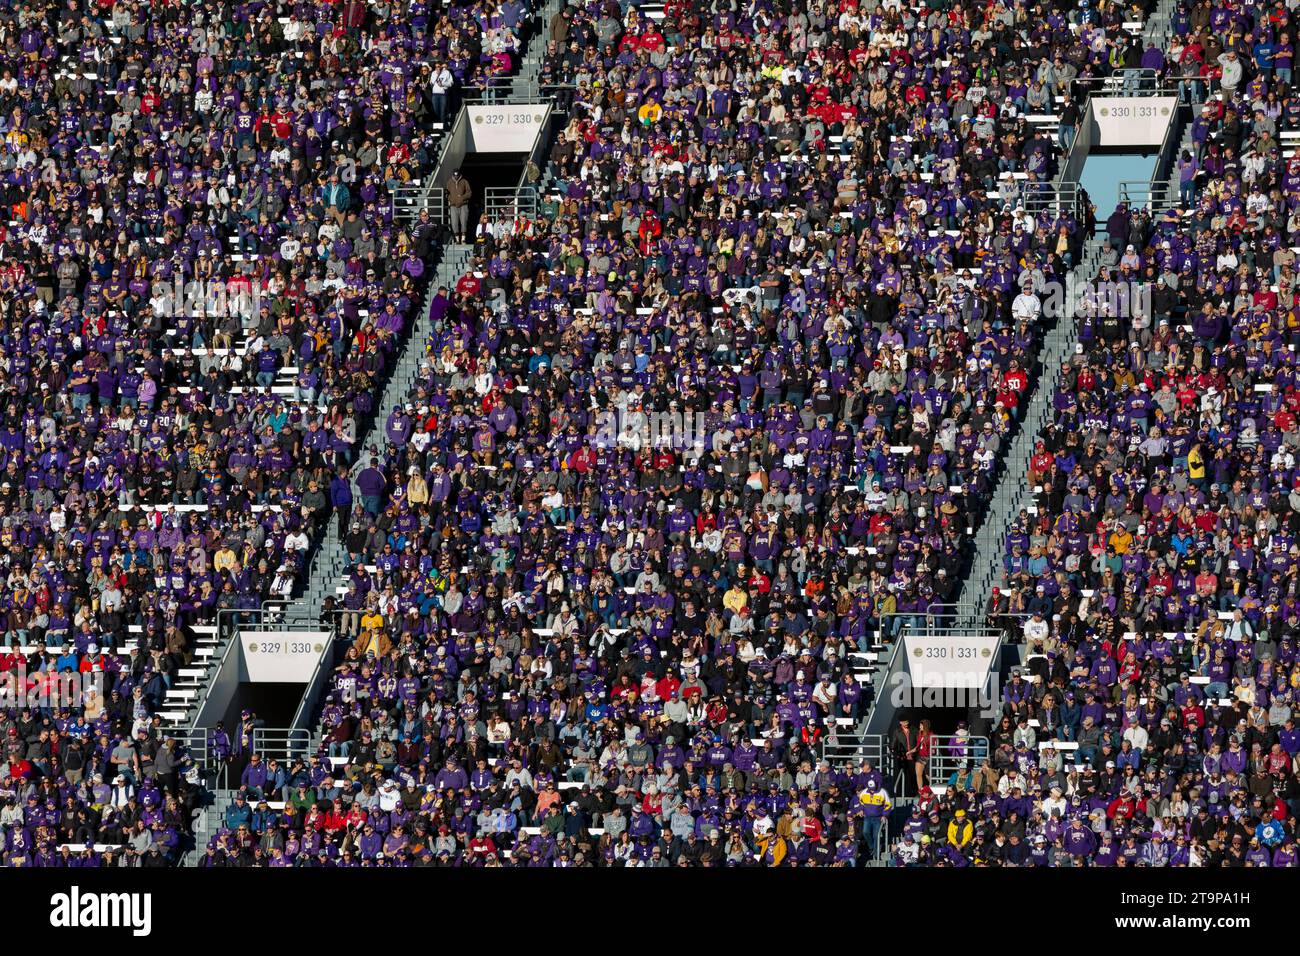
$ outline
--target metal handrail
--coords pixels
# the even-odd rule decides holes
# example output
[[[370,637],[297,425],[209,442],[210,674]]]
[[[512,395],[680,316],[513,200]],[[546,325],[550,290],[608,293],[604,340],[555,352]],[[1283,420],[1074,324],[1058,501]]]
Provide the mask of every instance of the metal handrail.
[[[421,185],[416,186],[406,185],[393,190],[393,215],[399,221],[406,224],[418,221],[421,212],[427,209],[430,214],[430,221],[439,224],[446,223],[446,192],[444,187]]]
[[[949,777],[969,763],[974,765],[989,753],[989,742],[987,737],[978,737],[970,736],[963,738],[952,736],[940,737],[936,736],[931,738],[930,755],[927,767],[928,780],[931,786],[946,786]]]
[[[573,83],[543,83],[536,79],[521,75],[485,77],[473,84],[461,87],[461,101],[468,105],[523,105],[549,103],[555,105],[555,93],[564,90],[577,90]]]
[[[928,617],[924,611],[912,612],[896,611],[884,613],[879,616],[878,635],[881,642],[886,644],[886,620],[893,618],[907,618],[901,623],[898,633],[898,637],[909,630],[922,630],[914,625],[916,621]]]
[[[459,87],[461,102],[467,105],[472,104],[486,104],[493,105],[501,102],[501,91],[512,89],[514,84],[514,76],[487,76],[479,79],[474,83]]]
[[[930,636],[941,634],[968,636],[991,636],[997,630],[979,625],[946,625],[939,622],[931,609],[920,611],[896,611],[880,615],[880,622],[879,630],[883,639],[886,628],[884,623],[887,618],[907,618],[898,632],[898,638],[910,633]],[[975,610],[980,610],[974,602],[947,602],[940,604],[931,605],[931,607],[951,607],[955,609],[966,607]],[[923,622],[922,626],[915,626],[918,621]]]
[[[1152,214],[1162,213],[1173,206],[1175,197],[1172,189],[1167,181],[1120,181],[1118,185],[1118,200],[1131,206],[1146,206]]]
[[[262,755],[264,759],[272,758],[287,762],[300,757],[306,758],[311,744],[311,733],[303,728],[276,728],[258,727],[253,730],[252,750]]]
[[[1083,88],[1085,105],[1088,97],[1093,95],[1108,96],[1146,96],[1177,95],[1178,83],[1164,77],[1160,71],[1148,68],[1122,68],[1100,77],[1075,78],[1071,80],[1071,96],[1075,95],[1074,90]]]
[[[488,187],[483,192],[483,221],[489,222],[501,217],[512,218],[521,216],[530,218],[536,215],[538,206],[537,189],[531,186],[520,186],[516,187]]]
[[[884,738],[879,734],[837,733],[823,742],[821,757],[833,763],[846,764],[867,760],[886,777],[890,775],[889,771],[892,761]]]
[[[1045,182],[1030,184],[1035,188],[1021,193],[1020,202],[1024,210],[1037,218],[1039,214],[1044,213],[1054,217],[1067,213],[1082,222],[1084,218],[1081,209],[1083,190],[1076,180],[1051,183]]]

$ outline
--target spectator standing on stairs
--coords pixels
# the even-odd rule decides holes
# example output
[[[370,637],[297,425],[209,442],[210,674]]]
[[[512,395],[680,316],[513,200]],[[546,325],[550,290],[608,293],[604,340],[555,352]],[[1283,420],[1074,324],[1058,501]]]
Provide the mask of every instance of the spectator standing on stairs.
[[[1223,92],[1230,95],[1234,93],[1242,81],[1243,77],[1243,66],[1235,50],[1230,50],[1218,56],[1218,62],[1221,68],[1220,86]]]
[[[891,734],[891,748],[896,766],[900,771],[899,778],[901,787],[899,796],[903,796],[914,778],[917,747],[916,732],[911,728],[909,719],[905,717],[899,720],[898,724]]]
[[[340,468],[336,477],[332,479],[330,486],[330,501],[337,518],[337,535],[341,540],[346,533],[351,513],[353,502],[353,496],[347,468]]]
[[[1196,177],[1199,171],[1199,164],[1190,151],[1185,149],[1181,153],[1177,166],[1179,177],[1179,200],[1182,207],[1187,208],[1194,204],[1196,196]]]
[[[447,187],[447,201],[450,212],[450,220],[451,230],[457,243],[464,243],[469,230],[469,205],[472,195],[472,190],[468,182],[457,169]]]
[[[858,797],[862,813],[862,835],[865,860],[877,856],[877,848],[882,822],[890,813],[893,805],[888,793],[883,785],[874,779],[868,779]]]
[[[377,461],[372,457],[367,468],[363,469],[357,477],[357,484],[364,510],[372,519],[378,516],[385,485],[383,474],[377,466]]]
[[[1074,141],[1081,119],[1081,112],[1077,103],[1072,99],[1067,102],[1060,116],[1058,127],[1058,141],[1063,153],[1068,153]]]
[[[438,123],[446,126],[448,116],[450,92],[455,83],[455,78],[444,62],[434,68],[430,80],[430,89],[434,115]]]

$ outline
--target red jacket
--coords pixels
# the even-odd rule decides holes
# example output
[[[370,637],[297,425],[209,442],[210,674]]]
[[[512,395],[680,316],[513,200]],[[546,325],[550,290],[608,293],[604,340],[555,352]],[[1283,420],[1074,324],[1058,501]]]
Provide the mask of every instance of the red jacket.
[[[346,829],[348,822],[348,814],[331,809],[325,815],[324,829],[328,832],[336,832]]]

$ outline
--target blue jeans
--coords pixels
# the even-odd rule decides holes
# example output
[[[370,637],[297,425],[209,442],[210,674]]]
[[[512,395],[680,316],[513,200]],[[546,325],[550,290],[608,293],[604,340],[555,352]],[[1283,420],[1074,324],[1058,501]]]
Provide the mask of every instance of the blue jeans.
[[[864,859],[875,858],[879,836],[882,825],[882,818],[877,816],[863,816],[863,823]]]

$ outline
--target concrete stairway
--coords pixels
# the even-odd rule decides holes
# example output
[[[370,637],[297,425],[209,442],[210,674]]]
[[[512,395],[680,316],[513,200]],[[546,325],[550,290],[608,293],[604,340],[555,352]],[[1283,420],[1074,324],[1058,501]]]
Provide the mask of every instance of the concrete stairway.
[[[182,855],[179,865],[183,867],[197,867],[205,853],[208,843],[221,827],[225,811],[234,800],[235,791],[230,789],[219,789],[212,791],[211,802],[197,809],[193,818],[194,846]]]
[[[430,332],[429,309],[433,296],[440,285],[451,287],[460,276],[471,246],[453,244],[444,248],[413,328],[389,377],[369,431],[358,438],[356,461],[365,461],[369,445],[383,448],[383,423],[393,405],[403,401],[418,373]],[[222,640],[217,623],[191,627],[196,639],[195,659],[178,673],[179,679],[169,691],[161,713],[167,727],[182,730],[193,726],[209,685],[220,666],[232,637]],[[344,567],[345,551],[337,532],[337,522],[330,519],[311,554],[310,563],[300,582],[297,596],[283,605],[278,613],[283,621],[315,621],[319,616],[324,596],[335,591]]]
[[[513,80],[509,103],[524,103],[537,101],[539,94],[537,84],[547,47],[551,19],[566,6],[565,0],[547,0],[537,15],[536,27],[526,45],[520,70]]]
[[[1071,272],[1065,299],[1065,312],[1048,332],[1039,354],[1040,374],[1032,386],[1033,393],[1020,428],[1007,452],[1003,474],[993,496],[987,516],[974,536],[976,551],[960,597],[968,624],[980,624],[992,589],[1001,580],[1005,537],[1020,510],[1033,507],[1034,490],[1028,483],[1029,464],[1038,435],[1051,419],[1053,396],[1060,380],[1061,363],[1072,355],[1079,340],[1079,324],[1074,318],[1084,285],[1095,277],[1102,239],[1095,235],[1085,243],[1080,264]]]
[[[187,629],[194,639],[193,657],[189,664],[178,669],[176,680],[168,690],[160,713],[166,728],[182,729],[191,726],[193,713],[197,711],[210,667],[220,659],[220,645],[217,623],[189,625]]]
[[[433,330],[429,316],[432,299],[441,285],[452,289],[463,273],[473,250],[470,244],[449,244],[444,249],[408,342],[404,347],[376,408],[376,414],[371,429],[357,442],[358,453],[353,470],[354,496],[359,496],[355,486],[355,476],[369,459],[369,447],[377,447],[382,455],[385,443],[384,424],[394,405],[403,404],[417,380],[429,337]],[[346,564],[346,549],[337,534],[337,522],[331,519],[312,560],[301,595],[285,606],[285,617],[310,619],[318,616],[325,597],[339,592]]]

